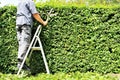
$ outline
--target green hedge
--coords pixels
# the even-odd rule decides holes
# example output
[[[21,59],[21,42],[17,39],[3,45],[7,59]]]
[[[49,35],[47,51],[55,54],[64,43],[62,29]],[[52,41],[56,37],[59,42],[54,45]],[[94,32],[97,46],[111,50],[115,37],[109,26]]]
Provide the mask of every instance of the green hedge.
[[[92,72],[84,73],[77,72],[73,73],[66,73],[68,74],[60,72],[59,73],[51,74],[44,74],[44,73],[36,75],[37,76],[28,76],[22,75],[24,76],[21,75],[19,76],[11,74],[1,74],[0,72],[0,80],[117,80],[120,78],[116,76],[115,78],[115,76],[105,75],[101,75],[97,73],[90,73]]]
[[[18,45],[16,39],[15,26],[15,22],[16,16],[15,18],[16,12],[16,8],[11,6],[12,7],[8,7],[0,8],[0,72],[4,72],[7,73],[13,71],[16,67],[16,54]]]
[[[51,18],[51,19],[47,27],[44,27],[40,36],[43,44],[48,63],[50,70],[52,73],[59,72],[73,72],[78,71],[83,72],[87,72],[110,73],[120,73],[120,44],[120,27],[119,29],[120,23],[120,8],[98,8],[80,7],[82,8],[73,7],[69,8],[65,7],[54,7],[54,12],[56,12],[59,14],[55,17]],[[17,48],[18,46],[16,37],[15,26],[15,22],[16,8],[11,6],[12,7],[6,7],[0,8],[0,61],[0,72],[9,73],[9,72],[13,72],[13,74],[15,69],[16,71],[17,57]],[[31,68],[33,73],[45,72],[45,69],[42,58],[40,56],[39,52],[35,52],[32,56],[28,63],[29,64]],[[37,7],[38,10],[43,18],[45,19],[44,13],[48,12],[51,8],[50,6],[45,6],[47,7]],[[38,24],[38,22],[35,22],[33,32]]]

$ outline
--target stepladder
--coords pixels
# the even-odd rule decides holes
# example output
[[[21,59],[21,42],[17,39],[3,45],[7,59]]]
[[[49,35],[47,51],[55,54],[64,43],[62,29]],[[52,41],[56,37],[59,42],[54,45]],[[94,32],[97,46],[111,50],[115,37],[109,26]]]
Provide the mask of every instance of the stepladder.
[[[42,28],[42,27],[40,24],[37,28],[35,33],[28,48],[23,60],[18,70],[17,75],[19,75],[26,60],[29,54],[30,57],[32,53],[34,50],[39,50],[42,55],[42,56],[45,66],[47,74],[50,74],[50,72],[47,61],[45,55],[42,44],[40,39],[40,35]],[[36,46],[37,42],[38,44],[36,48]]]

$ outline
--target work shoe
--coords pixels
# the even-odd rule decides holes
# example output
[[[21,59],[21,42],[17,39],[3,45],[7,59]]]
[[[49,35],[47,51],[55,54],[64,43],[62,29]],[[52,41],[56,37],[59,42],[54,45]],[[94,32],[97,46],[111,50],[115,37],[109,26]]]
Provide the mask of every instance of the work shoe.
[[[29,65],[28,67],[26,63],[25,62],[22,68],[24,70],[30,71]],[[20,67],[22,62],[18,62],[18,66],[17,64],[18,70]]]
[[[23,69],[29,71],[30,71],[30,68],[29,67],[25,62],[22,68]]]

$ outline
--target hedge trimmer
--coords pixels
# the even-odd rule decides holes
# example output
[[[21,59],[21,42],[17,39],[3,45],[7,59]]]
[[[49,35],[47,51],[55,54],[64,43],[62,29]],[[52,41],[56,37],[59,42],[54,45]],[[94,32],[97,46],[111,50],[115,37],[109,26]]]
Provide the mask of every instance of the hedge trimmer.
[[[47,15],[47,19],[45,20],[49,21],[51,17],[53,17],[57,15],[57,13],[52,14],[53,10],[53,8],[49,11],[49,13],[45,15]]]

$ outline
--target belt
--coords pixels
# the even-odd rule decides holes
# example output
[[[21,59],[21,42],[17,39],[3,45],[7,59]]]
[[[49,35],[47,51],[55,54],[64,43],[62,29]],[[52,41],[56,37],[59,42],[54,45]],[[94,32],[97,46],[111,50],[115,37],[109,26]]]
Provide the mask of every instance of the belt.
[[[30,26],[32,25],[25,24],[21,24],[23,25],[19,24],[15,26]]]

